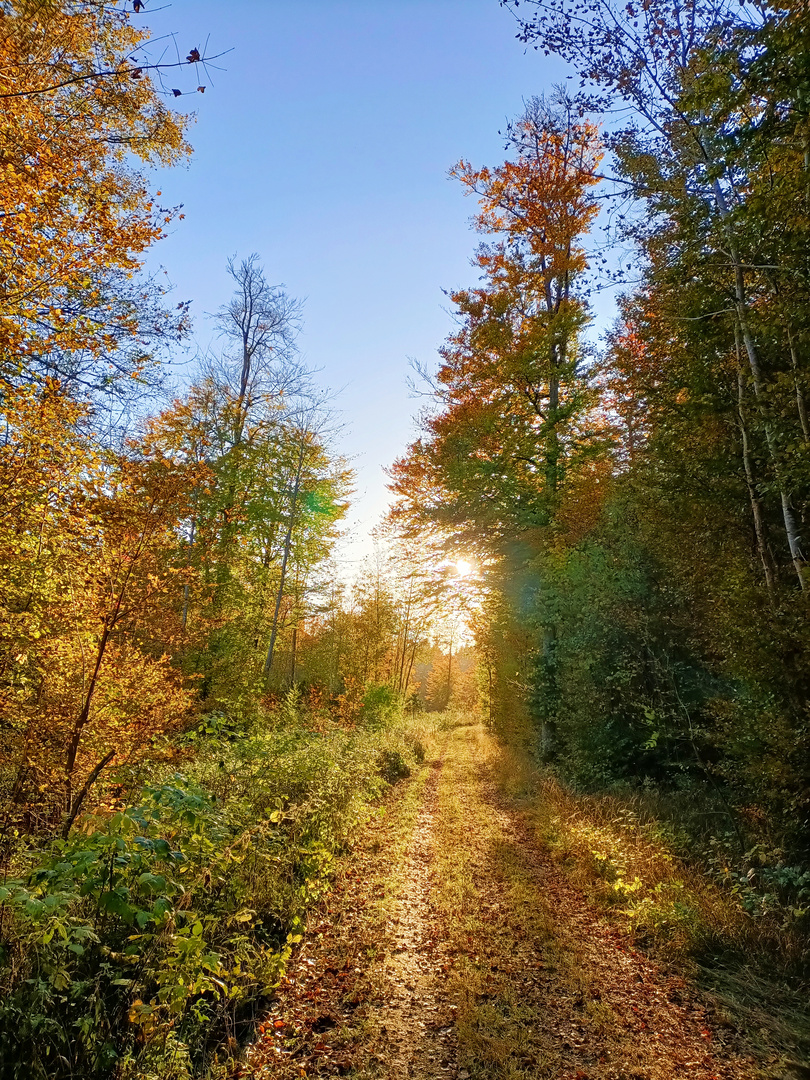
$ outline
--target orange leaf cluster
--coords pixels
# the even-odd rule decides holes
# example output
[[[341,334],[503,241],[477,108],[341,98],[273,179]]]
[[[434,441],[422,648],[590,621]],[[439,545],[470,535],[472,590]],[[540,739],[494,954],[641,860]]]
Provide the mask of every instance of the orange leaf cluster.
[[[186,153],[181,120],[166,108],[147,74],[135,81],[130,58],[146,36],[110,5],[19,2],[6,6],[0,24],[0,354],[8,372],[27,367],[28,357],[46,355],[51,350],[101,352],[115,344],[114,327],[134,335],[138,329],[137,309],[122,314],[105,288],[105,278],[113,271],[128,280],[140,268],[143,252],[162,234],[173,213],[157,207],[132,160],[169,163]]]

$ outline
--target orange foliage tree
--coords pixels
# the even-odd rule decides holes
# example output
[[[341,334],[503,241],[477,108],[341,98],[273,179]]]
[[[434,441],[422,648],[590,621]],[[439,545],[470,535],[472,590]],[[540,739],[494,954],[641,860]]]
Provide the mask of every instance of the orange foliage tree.
[[[134,280],[146,249],[159,238],[174,212],[160,207],[134,162],[171,164],[189,152],[183,137],[184,119],[169,109],[147,71],[138,71],[134,57],[147,38],[120,4],[30,0],[15,0],[0,11],[0,356],[2,374],[14,381],[59,376],[85,391],[108,388],[116,375],[143,375],[153,343],[183,332],[187,308],[170,313],[161,306],[162,290],[152,282]]]
[[[441,351],[442,361],[436,379],[437,410],[425,418],[424,435],[392,469],[392,489],[399,500],[393,514],[394,522],[431,521],[455,533],[455,541],[469,550],[552,524],[561,496],[574,470],[591,458],[599,442],[591,411],[592,395],[584,372],[579,333],[587,319],[586,305],[572,287],[587,263],[580,239],[598,212],[592,193],[601,156],[595,127],[575,117],[572,103],[562,95],[552,104],[536,99],[510,133],[516,157],[497,168],[476,170],[463,161],[452,172],[479,200],[478,231],[499,235],[497,244],[480,247],[475,261],[484,279],[478,288],[452,292],[461,325]]]
[[[481,285],[451,294],[461,323],[445,345],[435,383],[435,409],[423,418],[423,435],[392,468],[393,525],[411,537],[426,528],[444,536],[452,547],[486,567],[486,613],[477,620],[477,643],[487,665],[485,697],[507,711],[514,708],[514,686],[536,683],[551,704],[540,712],[543,742],[549,750],[556,744],[556,658],[560,628],[547,586],[569,550],[596,528],[613,472],[611,424],[598,400],[580,335],[589,318],[581,278],[588,265],[582,239],[596,219],[601,150],[596,127],[578,116],[574,103],[560,92],[552,102],[535,99],[509,133],[514,156],[496,169],[477,169],[462,161],[452,172],[479,201],[477,231],[498,236],[496,243],[479,247],[475,262],[481,272]]]

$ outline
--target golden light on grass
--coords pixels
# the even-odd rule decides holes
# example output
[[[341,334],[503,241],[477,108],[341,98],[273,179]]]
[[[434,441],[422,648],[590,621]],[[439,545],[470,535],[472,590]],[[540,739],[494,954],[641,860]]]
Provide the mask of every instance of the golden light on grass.
[[[468,576],[473,572],[474,568],[472,563],[463,559],[459,559],[456,563],[456,570],[459,577],[464,577]]]

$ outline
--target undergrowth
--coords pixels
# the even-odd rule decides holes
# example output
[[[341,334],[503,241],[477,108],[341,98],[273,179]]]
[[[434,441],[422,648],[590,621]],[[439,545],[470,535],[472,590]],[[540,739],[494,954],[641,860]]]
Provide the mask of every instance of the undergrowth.
[[[714,995],[721,1011],[740,1019],[769,1045],[791,1052],[810,1049],[810,1018],[807,1007],[807,966],[810,953],[807,912],[810,875],[780,862],[780,853],[759,845],[744,849],[732,826],[702,831],[659,796],[644,791],[594,794],[576,793],[548,770],[540,770],[524,748],[506,747],[501,763],[500,785],[530,820],[533,829],[578,886],[630,929],[637,943],[665,960],[683,965]]]
[[[174,771],[155,776],[113,810],[85,816],[68,839],[20,845],[0,887],[0,1073],[4,1080],[97,1080],[187,1080],[190,1076],[223,1076],[227,1061],[250,1032],[257,1012],[281,977],[292,947],[300,939],[308,907],[326,890],[334,859],[345,847],[371,801],[423,759],[425,734],[418,719],[407,722],[392,716],[348,730],[323,720],[316,729],[306,725],[297,701],[289,700],[273,715],[237,725],[221,714],[211,716],[179,746]]]

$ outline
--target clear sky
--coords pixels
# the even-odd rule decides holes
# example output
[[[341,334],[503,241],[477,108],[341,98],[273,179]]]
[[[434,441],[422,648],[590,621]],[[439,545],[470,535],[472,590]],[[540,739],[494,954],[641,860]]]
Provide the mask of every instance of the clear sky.
[[[181,0],[158,10],[159,0],[147,0],[145,19],[155,32],[175,31],[182,56],[209,38],[209,53],[232,48],[202,95],[177,99],[198,109],[190,137],[195,151],[189,169],[175,169],[159,177],[165,205],[183,203],[185,218],[153,252],[175,283],[177,299],[194,299],[196,340],[205,347],[213,331],[203,313],[215,310],[232,292],[224,267],[228,255],[261,254],[269,281],[284,283],[291,295],[306,299],[301,348],[323,383],[341,392],[336,402],[347,425],[339,449],[351,458],[359,480],[344,557],[355,561],[368,551],[367,535],[388,504],[383,467],[392,463],[415,434],[413,419],[420,405],[408,392],[409,357],[430,365],[452,324],[442,291],[475,282],[475,270],[468,264],[477,240],[468,225],[475,207],[446,172],[462,155],[477,165],[496,164],[505,157],[500,129],[521,110],[523,100],[548,90],[566,76],[558,62],[525,49],[515,38],[515,20],[494,0]]]

